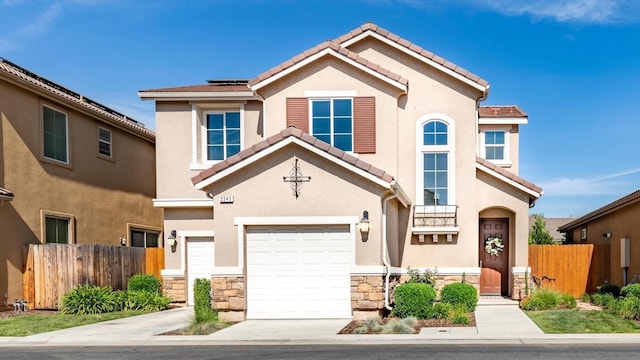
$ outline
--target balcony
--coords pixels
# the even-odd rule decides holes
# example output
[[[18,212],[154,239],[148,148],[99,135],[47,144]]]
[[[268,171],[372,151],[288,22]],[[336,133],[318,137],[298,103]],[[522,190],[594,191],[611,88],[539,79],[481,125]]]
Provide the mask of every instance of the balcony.
[[[425,242],[425,235],[430,235],[432,242],[438,242],[441,234],[445,237],[447,242],[453,242],[453,236],[458,234],[459,230],[457,219],[457,205],[414,205],[413,214],[413,220],[412,233],[418,236],[420,242]]]

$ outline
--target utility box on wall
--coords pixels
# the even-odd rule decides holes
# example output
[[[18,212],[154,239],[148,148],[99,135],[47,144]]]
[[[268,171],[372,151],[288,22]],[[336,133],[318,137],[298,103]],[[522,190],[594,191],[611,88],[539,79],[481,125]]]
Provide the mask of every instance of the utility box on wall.
[[[626,268],[630,267],[630,239],[625,237],[620,239],[620,263],[622,268]]]

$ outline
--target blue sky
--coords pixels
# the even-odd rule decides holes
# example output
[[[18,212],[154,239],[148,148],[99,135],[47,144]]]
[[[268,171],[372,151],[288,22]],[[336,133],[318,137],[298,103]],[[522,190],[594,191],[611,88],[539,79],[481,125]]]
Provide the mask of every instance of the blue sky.
[[[517,104],[529,114],[529,123],[521,128],[520,175],[544,188],[544,194],[532,211],[550,217],[580,216],[640,188],[640,0],[231,0],[192,1],[146,0],[52,0],[0,0],[0,56],[122,112],[154,128],[153,103],[139,100],[137,90],[195,84],[218,78],[250,78],[327,39],[333,39],[369,20],[479,75],[491,83],[491,94],[482,105]]]

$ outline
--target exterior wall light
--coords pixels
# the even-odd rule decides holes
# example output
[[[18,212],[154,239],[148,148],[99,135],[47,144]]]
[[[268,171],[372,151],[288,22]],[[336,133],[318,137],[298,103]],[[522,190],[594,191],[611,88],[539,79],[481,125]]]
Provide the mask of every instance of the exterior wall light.
[[[364,210],[363,213],[362,217],[358,225],[362,236],[362,241],[366,241],[368,240],[368,236],[370,229],[370,223],[369,218],[368,211]]]
[[[177,236],[177,231],[175,230],[171,230],[171,232],[169,236],[168,237],[168,242],[171,247],[174,252],[177,244],[176,234]]]

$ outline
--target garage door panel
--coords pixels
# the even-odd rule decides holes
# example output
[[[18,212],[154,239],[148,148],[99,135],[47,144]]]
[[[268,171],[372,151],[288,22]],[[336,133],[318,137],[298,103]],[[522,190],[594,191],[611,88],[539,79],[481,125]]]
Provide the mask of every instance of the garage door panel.
[[[247,236],[247,296],[248,302],[247,317],[256,319],[277,318],[351,318],[350,287],[350,267],[352,260],[350,236],[348,229],[332,229],[314,227],[298,228],[273,228],[249,229]]]

